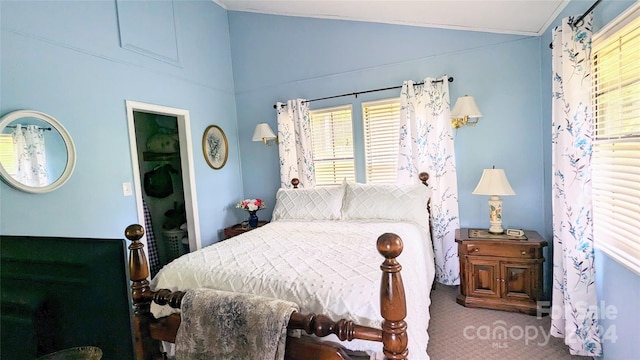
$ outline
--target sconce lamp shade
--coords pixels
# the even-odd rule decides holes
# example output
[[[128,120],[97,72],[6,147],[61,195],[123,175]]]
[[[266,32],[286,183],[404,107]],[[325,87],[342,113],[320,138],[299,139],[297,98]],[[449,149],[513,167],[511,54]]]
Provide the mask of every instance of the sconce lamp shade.
[[[452,127],[456,129],[464,125],[475,126],[478,122],[479,118],[483,116],[478,107],[473,97],[467,95],[458,98],[451,112],[452,123]],[[475,120],[469,120],[475,117]]]
[[[451,117],[456,118],[461,118],[465,117],[472,118],[478,118],[483,116],[478,107],[473,97],[466,95],[458,98],[451,112]]]
[[[504,231],[502,227],[502,201],[499,196],[515,195],[515,192],[510,185],[503,169],[494,169],[484,169],[482,176],[478,184],[472,193],[476,195],[491,195],[488,201],[489,209],[489,215],[490,225],[489,232],[495,234],[502,234]]]
[[[267,123],[260,123],[258,124],[257,124],[253,134],[252,141],[261,141],[266,144],[268,140],[273,140],[277,139],[277,137]]]
[[[503,169],[484,169],[480,180],[476,187],[471,194],[480,195],[499,195],[503,196],[510,195],[516,195],[510,184]]]

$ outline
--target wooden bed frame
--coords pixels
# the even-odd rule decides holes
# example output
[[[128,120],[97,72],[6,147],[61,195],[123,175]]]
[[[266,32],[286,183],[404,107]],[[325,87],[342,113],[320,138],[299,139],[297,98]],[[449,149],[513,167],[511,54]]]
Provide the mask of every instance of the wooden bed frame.
[[[358,339],[382,342],[384,355],[389,359],[406,359],[408,354],[407,345],[406,305],[404,288],[400,272],[401,266],[396,260],[403,248],[402,240],[396,234],[386,233],[377,238],[377,249],[385,259],[381,266],[382,276],[380,291],[381,314],[384,319],[381,329],[361,326],[344,319],[335,322],[324,315],[292,313],[288,325],[288,329],[300,329],[320,337],[335,334],[341,341]],[[133,329],[135,338],[134,347],[137,360],[164,359],[166,355],[161,352],[160,341],[175,342],[176,334],[181,321],[180,314],[176,313],[157,320],[150,312],[150,306],[152,301],[160,305],[169,305],[174,308],[179,308],[184,292],[164,289],[156,291],[151,290],[147,279],[149,275],[147,260],[140,240],[145,232],[141,225],[134,224],[126,227],[125,236],[131,241],[129,263],[133,305],[134,309]],[[309,336],[287,338],[285,359],[315,359],[319,360],[340,359],[351,359],[346,349],[335,343],[313,341]]]
[[[342,342],[357,339],[382,342],[385,358],[392,360],[408,359],[407,343],[406,304],[404,287],[400,272],[402,267],[396,260],[403,250],[403,242],[397,234],[384,233],[377,240],[377,250],[385,259],[381,265],[382,275],[380,290],[380,311],[384,320],[381,329],[357,325],[351,321],[343,319],[335,321],[321,314],[304,314],[297,312],[292,313],[287,327],[292,330],[299,329],[321,338],[334,333]],[[149,267],[141,239],[144,234],[144,229],[141,225],[136,224],[126,227],[125,235],[131,242],[129,249],[129,266],[134,313],[133,317],[134,347],[136,360],[153,360],[166,359],[166,354],[161,351],[161,341],[174,343],[181,320],[179,312],[156,320],[150,310],[151,302],[179,309],[184,292],[180,291],[172,292],[166,289],[152,291],[149,284]],[[349,351],[337,343],[318,341],[310,336],[303,336],[299,338],[288,336],[286,341],[285,360],[342,360],[357,359]],[[428,173],[420,173],[420,180],[427,186]],[[293,179],[292,183],[297,189],[298,179]]]

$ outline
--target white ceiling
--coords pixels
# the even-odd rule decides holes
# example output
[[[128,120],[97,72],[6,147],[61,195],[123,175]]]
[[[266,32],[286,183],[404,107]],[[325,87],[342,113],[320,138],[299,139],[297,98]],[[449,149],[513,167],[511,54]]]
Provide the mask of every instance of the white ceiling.
[[[570,0],[414,0],[410,1],[400,0],[271,0],[212,0],[228,10],[294,16],[362,21],[428,27],[536,36],[542,34]]]

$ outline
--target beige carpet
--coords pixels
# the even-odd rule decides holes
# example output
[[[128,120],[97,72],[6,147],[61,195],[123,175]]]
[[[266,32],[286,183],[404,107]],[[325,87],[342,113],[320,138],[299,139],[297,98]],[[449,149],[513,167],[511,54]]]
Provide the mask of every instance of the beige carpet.
[[[533,316],[510,312],[465,307],[456,303],[455,299],[458,291],[458,287],[438,284],[436,290],[432,291],[431,318],[429,326],[430,339],[427,352],[433,360],[506,359],[510,360],[555,359],[587,360],[591,357],[571,356],[567,347],[561,339],[549,336],[550,320],[549,315],[539,319]]]

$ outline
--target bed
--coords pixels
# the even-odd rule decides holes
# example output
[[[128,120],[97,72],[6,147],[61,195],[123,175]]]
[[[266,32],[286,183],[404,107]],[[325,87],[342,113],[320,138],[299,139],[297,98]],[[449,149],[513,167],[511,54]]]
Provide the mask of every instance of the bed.
[[[303,329],[305,333],[315,335],[312,342],[307,336],[287,338],[286,359],[310,358],[310,354],[332,353],[326,358],[347,359],[349,352],[398,359],[412,359],[428,359],[427,352],[430,292],[435,272],[426,205],[431,194],[426,184],[427,174],[422,174],[423,185],[381,185],[349,184],[328,188],[278,190],[271,223],[227,240],[182,256],[164,267],[149,283],[142,244],[135,239],[142,237],[142,226],[131,226],[126,230],[127,237],[132,240],[130,259],[133,301],[136,308],[134,319],[137,357],[146,359],[163,358],[157,341],[174,342],[176,329],[180,323],[179,305],[185,290],[203,288],[252,294],[299,303],[300,311],[291,315],[288,329]]]

